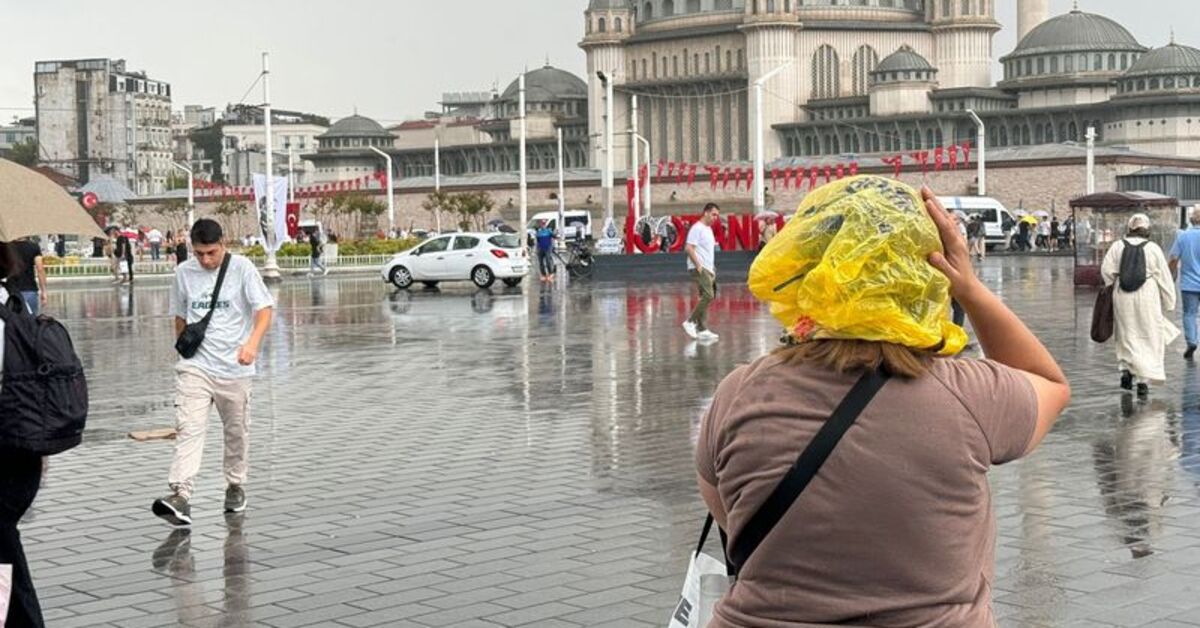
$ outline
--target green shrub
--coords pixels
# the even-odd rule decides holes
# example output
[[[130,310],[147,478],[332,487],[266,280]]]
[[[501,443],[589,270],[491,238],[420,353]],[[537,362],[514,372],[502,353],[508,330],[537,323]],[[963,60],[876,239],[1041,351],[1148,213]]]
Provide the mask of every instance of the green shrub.
[[[412,238],[391,240],[372,239],[360,240],[341,240],[338,244],[338,256],[392,255],[408,250],[420,243],[420,239]],[[305,243],[284,243],[280,249],[278,256],[283,257],[310,257],[311,251],[309,244]],[[242,254],[252,257],[265,257],[264,247],[256,245],[242,250]],[[330,246],[327,242],[326,249]]]

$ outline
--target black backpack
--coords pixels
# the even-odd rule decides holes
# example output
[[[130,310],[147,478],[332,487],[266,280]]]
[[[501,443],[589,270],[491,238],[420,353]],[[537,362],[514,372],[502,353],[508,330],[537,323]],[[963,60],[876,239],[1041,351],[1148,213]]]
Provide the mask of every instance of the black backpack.
[[[1118,276],[1120,289],[1124,292],[1134,292],[1140,289],[1145,283],[1147,279],[1147,273],[1145,257],[1143,248],[1148,241],[1135,245],[1126,240],[1124,249],[1121,256]]]
[[[28,311],[18,292],[11,290],[8,304],[0,304],[0,318],[4,323],[3,373],[0,382],[0,448],[20,450],[43,456],[57,454],[77,446],[81,441],[88,413],[88,390],[82,364],[75,352],[70,336],[63,324],[45,315],[34,317]]]

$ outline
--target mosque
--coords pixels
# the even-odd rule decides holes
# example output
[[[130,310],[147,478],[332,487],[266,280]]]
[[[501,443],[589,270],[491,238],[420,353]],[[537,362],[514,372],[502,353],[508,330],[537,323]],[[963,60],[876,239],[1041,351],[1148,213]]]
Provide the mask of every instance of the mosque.
[[[764,78],[763,118],[768,128],[764,148],[767,159],[816,158],[921,150],[975,139],[976,129],[968,110],[976,112],[986,124],[989,147],[1021,147],[1084,141],[1088,127],[1094,128],[1098,145],[1181,158],[1200,158],[1200,50],[1172,41],[1149,48],[1113,19],[1075,8],[1066,14],[1050,17],[1047,0],[1017,0],[1019,45],[998,60],[1003,76],[994,80],[993,37],[1000,29],[993,0],[590,0],[581,47],[587,52],[589,136],[599,138],[604,128],[604,85],[598,72],[614,80],[616,129],[625,130],[631,121],[631,96],[638,95],[637,128],[655,147],[656,158],[692,163],[747,161],[754,153],[752,85]],[[617,164],[628,163],[627,141],[622,138],[615,148]],[[600,165],[601,142],[592,142],[593,165]]]

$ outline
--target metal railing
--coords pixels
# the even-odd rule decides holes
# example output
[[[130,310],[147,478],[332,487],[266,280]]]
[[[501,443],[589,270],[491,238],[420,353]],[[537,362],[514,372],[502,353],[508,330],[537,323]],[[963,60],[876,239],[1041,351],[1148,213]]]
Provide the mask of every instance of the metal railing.
[[[46,269],[48,277],[96,277],[110,275],[112,271],[108,260],[103,258],[85,258],[67,257],[56,263],[47,264]],[[340,268],[381,267],[391,259],[393,255],[371,255],[343,256],[333,258],[326,257],[321,261],[330,268]],[[166,260],[153,261],[143,260],[134,262],[134,275],[156,275],[173,273],[175,265],[172,261]],[[308,269],[311,259],[306,256],[277,257],[280,268],[286,270]],[[265,257],[259,256],[248,257],[256,266],[261,267],[265,264]]]

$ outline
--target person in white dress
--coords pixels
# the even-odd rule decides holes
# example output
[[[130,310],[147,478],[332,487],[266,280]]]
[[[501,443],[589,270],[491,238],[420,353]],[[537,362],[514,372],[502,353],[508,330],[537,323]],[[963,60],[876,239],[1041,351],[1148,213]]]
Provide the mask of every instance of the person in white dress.
[[[1161,248],[1149,239],[1151,223],[1149,217],[1143,214],[1135,214],[1128,222],[1128,235],[1110,247],[1101,265],[1101,275],[1106,286],[1117,284],[1113,292],[1114,314],[1114,338],[1121,377],[1121,388],[1131,391],[1136,383],[1139,398],[1148,397],[1150,383],[1161,383],[1165,381],[1165,348],[1179,337],[1180,331],[1169,322],[1163,311],[1174,311],[1176,299],[1176,289],[1166,258]],[[1139,246],[1144,254],[1145,281],[1128,292],[1120,284],[1122,258],[1126,250]]]

